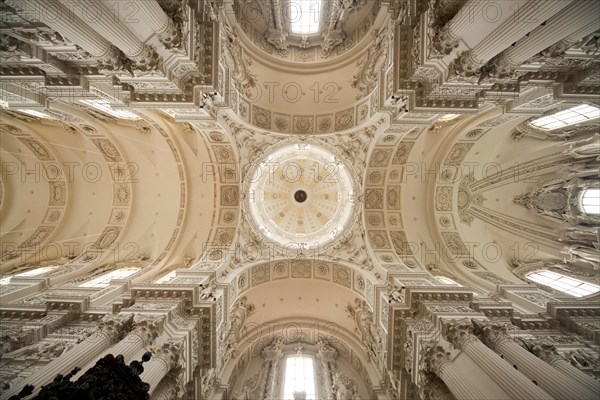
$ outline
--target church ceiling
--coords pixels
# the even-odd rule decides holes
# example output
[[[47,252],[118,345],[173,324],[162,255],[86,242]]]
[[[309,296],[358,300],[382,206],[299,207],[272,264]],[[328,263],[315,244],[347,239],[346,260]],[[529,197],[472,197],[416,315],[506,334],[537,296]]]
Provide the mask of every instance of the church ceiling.
[[[365,398],[393,386],[399,370],[412,382],[420,382],[421,340],[457,314],[477,319],[500,318],[524,329],[554,327],[572,298],[556,289],[532,285],[526,274],[544,269],[564,272],[590,282],[598,278],[598,217],[582,211],[583,193],[597,184],[598,133],[596,117],[550,131],[534,122],[581,105],[599,107],[598,16],[591,1],[552,1],[537,7],[533,1],[500,2],[495,18],[489,2],[377,0],[316,1],[321,16],[314,32],[296,33],[290,13],[294,0],[130,0],[143,23],[129,23],[125,2],[87,2],[101,13],[90,21],[83,7],[70,8],[67,0],[5,0],[0,6],[0,124],[2,167],[0,185],[0,274],[0,316],[49,317],[68,311],[61,323],[96,324],[106,315],[165,314],[165,332],[187,332],[184,341],[165,345],[185,350],[204,371],[223,375],[223,390],[242,390],[241,371],[266,354],[292,353],[299,339],[278,341],[260,331],[261,325],[298,320],[304,331],[313,333],[310,323],[328,321],[339,329],[340,343],[321,342],[318,335],[302,340],[310,354],[338,354],[340,367]],[[81,286],[94,277],[122,269],[131,269],[100,287]],[[3,348],[16,360],[34,338],[29,333],[23,341]],[[597,327],[578,330],[597,339]],[[48,267],[37,275],[21,275],[38,267]],[[186,381],[193,381],[193,367],[188,365]],[[56,15],[39,12],[39,8],[56,10]]]

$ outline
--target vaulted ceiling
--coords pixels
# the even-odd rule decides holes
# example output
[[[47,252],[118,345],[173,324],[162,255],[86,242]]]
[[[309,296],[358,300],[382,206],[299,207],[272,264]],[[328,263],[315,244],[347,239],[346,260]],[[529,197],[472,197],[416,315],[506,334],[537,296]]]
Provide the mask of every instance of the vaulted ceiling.
[[[213,363],[221,362],[225,324],[219,325],[242,299],[254,307],[247,321],[258,326],[287,323],[294,318],[306,324],[332,322],[350,348],[365,339],[345,313],[347,305],[362,300],[370,309],[392,360],[393,315],[388,315],[384,294],[389,285],[440,287],[439,277],[450,278],[470,289],[455,296],[491,302],[500,285],[528,285],[513,272],[514,261],[573,262],[569,268],[593,279],[598,269],[569,250],[573,224],[541,215],[528,203],[514,200],[552,182],[559,185],[575,177],[586,178],[598,151],[578,151],[598,143],[593,124],[581,124],[564,135],[586,135],[587,142],[564,143],[531,128],[531,119],[584,103],[599,105],[598,18],[591,1],[523,1],[493,3],[461,0],[324,2],[322,14],[329,17],[316,35],[294,35],[286,18],[287,1],[139,0],[91,3],[101,13],[90,20],[82,8],[69,9],[66,0],[6,1],[2,3],[0,87],[2,171],[0,206],[3,276],[41,265],[69,266],[69,276],[51,278],[50,285],[63,284],[78,275],[133,265],[143,268],[130,285],[152,286],[155,279],[174,270],[181,285],[213,282],[221,295],[210,310],[219,337],[210,346]],[[527,316],[543,311],[542,303],[512,296],[516,308]],[[369,350],[360,349],[348,356],[349,363],[368,364]],[[383,363],[365,367],[374,385]],[[128,3],[144,23],[128,23]],[[124,305],[113,300],[93,305],[117,310]],[[236,364],[231,360],[224,380],[234,380]],[[57,14],[36,13],[36,7],[48,7]],[[256,170],[275,172],[256,179]],[[119,18],[108,17],[118,8]]]

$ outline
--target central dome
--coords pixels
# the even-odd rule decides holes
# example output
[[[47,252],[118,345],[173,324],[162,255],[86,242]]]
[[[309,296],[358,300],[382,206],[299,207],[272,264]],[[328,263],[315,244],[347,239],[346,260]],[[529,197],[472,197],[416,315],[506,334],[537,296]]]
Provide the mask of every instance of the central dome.
[[[256,226],[268,240],[290,248],[300,248],[313,249],[329,242],[338,236],[344,229],[353,213],[354,201],[353,180],[347,166],[330,151],[318,145],[301,143],[283,145],[268,153],[260,160],[251,173],[249,186],[248,207]]]

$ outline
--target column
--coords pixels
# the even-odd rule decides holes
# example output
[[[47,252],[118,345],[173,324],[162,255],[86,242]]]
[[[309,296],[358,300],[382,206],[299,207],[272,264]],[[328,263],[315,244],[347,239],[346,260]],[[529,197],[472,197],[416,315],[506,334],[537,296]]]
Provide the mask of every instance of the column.
[[[536,1],[530,1],[517,11],[510,19],[495,30],[476,46],[471,52],[470,59],[480,67],[482,66],[493,57],[516,41],[520,39],[536,26],[531,22],[526,21],[538,21],[540,24],[560,11],[570,4],[571,0],[546,0],[542,2]]]
[[[475,15],[480,15],[485,2],[477,0],[469,0],[464,4],[453,18],[434,34],[434,39],[428,44],[432,54],[443,55],[449,55],[454,48],[458,47],[459,41],[472,25]]]
[[[505,360],[509,361],[511,365],[516,365],[517,368],[532,380],[536,381],[541,388],[550,393],[557,399],[563,400],[580,399],[595,399],[597,394],[582,386],[576,381],[571,379],[560,371],[542,360],[519,345],[505,332],[505,328],[498,326],[481,324],[478,328],[478,332],[482,335],[483,342],[499,354],[504,356]]]
[[[142,23],[146,24],[158,35],[158,39],[166,49],[180,48],[183,43],[183,33],[179,26],[176,25],[171,17],[165,13],[156,0],[116,0],[125,6],[129,8],[128,3],[133,3],[136,8],[136,18]],[[115,0],[103,0],[109,7],[113,6]]]
[[[558,42],[565,37],[576,34],[577,40],[595,31],[600,24],[600,17],[596,0],[579,0],[567,6],[567,9],[551,18],[547,22],[545,26],[541,26],[535,29],[529,36],[522,39],[513,47],[508,48],[504,53],[503,61],[513,68],[518,66],[540,52]]]
[[[141,23],[147,24],[155,33],[160,34],[165,32],[172,24],[171,18],[165,13],[156,0],[118,0],[116,1],[122,4],[133,3],[136,7],[136,19]],[[108,0],[108,5],[114,3],[114,0]]]
[[[444,330],[448,341],[458,348],[464,351],[469,357],[513,399],[518,400],[553,400],[554,398],[542,389],[536,385],[524,375],[500,358],[495,352],[491,350],[478,339],[473,333],[473,326],[471,321],[465,322],[446,323]]]
[[[465,371],[462,371],[449,359],[448,354],[443,347],[435,344],[429,344],[425,349],[424,359],[425,363],[425,370],[429,370],[437,375],[446,385],[452,394],[459,400],[476,400],[485,399],[485,395],[481,391],[473,382]]]
[[[124,356],[126,364],[134,360],[134,357],[143,349],[152,344],[161,332],[164,324],[164,317],[160,316],[152,318],[137,314],[133,319],[133,327],[127,335],[117,343],[100,354],[99,359],[109,353],[115,356],[120,354]],[[96,360],[92,360],[91,362],[84,366],[78,374],[73,378],[77,379],[80,375],[84,374],[87,370],[95,365]]]
[[[176,382],[173,376],[169,376],[161,381],[154,392],[152,393],[151,400],[168,400],[177,399],[177,391]]]
[[[571,364],[568,360],[564,359],[558,352],[555,347],[556,346],[529,342],[533,353],[543,361],[560,371],[571,379],[577,382],[582,388],[586,388],[590,393],[596,393],[595,398],[600,391],[600,383],[592,377]]]
[[[149,392],[151,395],[161,381],[167,374],[171,368],[169,364],[166,360],[161,357],[154,356],[144,367],[144,372],[140,376],[143,382],[148,383],[150,386]]]
[[[124,338],[106,351],[106,354],[110,353],[115,356],[119,355],[123,355],[126,365],[133,360],[135,355],[141,350],[148,346],[151,342],[144,337],[141,333],[141,328],[137,327]]]
[[[563,39],[566,43],[570,44],[574,44],[586,36],[589,35],[597,30],[598,24],[596,21],[595,23],[589,24],[582,27],[577,30],[564,39]]]
[[[82,48],[93,56],[98,57],[104,56],[108,54],[110,49],[110,43],[105,38],[89,27],[86,23],[76,16],[67,8],[55,0],[20,0],[15,3],[15,9],[24,11],[26,13],[33,12],[34,18],[47,25],[71,41],[78,44]]]
[[[150,385],[149,393],[151,394],[157,387],[163,378],[174,368],[179,365],[182,358],[184,338],[179,339],[172,339],[165,343],[144,367],[144,372],[140,375],[140,379]]]
[[[57,374],[65,374],[71,371],[74,367],[88,364],[88,363],[97,361],[101,352],[117,340],[123,337],[126,332],[130,329],[133,319],[133,315],[129,316],[117,315],[106,315],[99,324],[99,332],[91,336],[54,360],[47,364],[24,381],[17,387],[5,391],[2,395],[1,399],[6,399],[17,393],[26,385],[34,385],[36,393],[43,385],[50,383]]]
[[[66,6],[71,8],[71,15],[76,16],[82,16],[86,23],[94,30],[123,51],[125,55],[134,58],[141,56],[144,51],[144,44],[138,40],[136,36],[125,26],[121,22],[116,20],[114,12],[105,7],[102,3],[84,0],[75,3],[71,0],[58,0]]]
[[[444,29],[447,31],[451,38],[457,40],[462,38],[463,34],[468,31],[470,27],[472,27],[474,16],[481,16],[483,8],[486,5],[484,1],[478,0],[468,0],[461,8],[458,12],[451,20]]]

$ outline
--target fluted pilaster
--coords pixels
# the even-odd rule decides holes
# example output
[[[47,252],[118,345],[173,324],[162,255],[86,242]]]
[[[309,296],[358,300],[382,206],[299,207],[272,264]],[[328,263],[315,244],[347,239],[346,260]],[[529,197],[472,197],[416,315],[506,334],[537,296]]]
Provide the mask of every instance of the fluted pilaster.
[[[572,2],[569,0],[548,0],[541,3],[537,1],[530,1],[516,11],[515,15],[490,34],[473,49],[471,50],[470,57],[472,61],[480,67],[501,51],[520,39],[535,27],[531,22],[526,21],[538,21],[541,23],[562,10]]]
[[[151,394],[156,388],[169,371],[171,366],[169,364],[164,358],[154,356],[144,367],[144,372],[140,376],[143,382],[148,383],[150,386],[149,393]]]
[[[151,400],[169,400],[177,398],[177,386],[174,376],[170,375],[166,378],[162,379],[160,383],[152,394],[151,396]]]
[[[139,376],[142,380],[150,385],[149,393],[151,394],[157,387],[163,378],[174,368],[179,364],[182,357],[184,339],[172,339],[161,346],[157,353],[144,367],[144,372]]]
[[[16,6],[19,10],[23,10],[27,14],[31,11],[34,18],[45,24],[53,29],[69,40],[75,43],[93,56],[100,57],[105,56],[109,53],[110,47],[110,42],[85,23],[82,19],[77,16],[68,8],[56,0],[19,0]]]
[[[131,3],[135,5],[137,12],[138,19],[145,24],[146,24],[156,33],[160,34],[166,31],[172,24],[172,22],[168,15],[165,13],[156,0],[116,0],[120,3]]]
[[[556,369],[560,371],[578,384],[582,389],[584,388],[593,393],[600,394],[600,382],[596,381],[595,379],[574,366],[560,355],[554,346],[541,343],[536,343],[528,342],[531,347],[531,352],[541,360]]]
[[[457,400],[477,400],[484,399],[485,395],[473,382],[466,371],[461,371],[450,359],[446,351],[440,346],[435,344],[425,345],[424,352],[425,369],[435,373],[446,385]]]
[[[495,347],[495,351],[504,356],[505,359],[515,366],[532,380],[536,381],[541,388],[550,393],[557,399],[563,400],[580,399],[596,399],[598,394],[581,385],[570,377],[543,361],[520,346],[506,334],[496,341]]]
[[[26,385],[33,385],[37,391],[44,385],[48,383],[58,374],[65,374],[72,370],[75,366],[85,365],[98,359],[101,352],[115,342],[121,339],[130,329],[133,321],[133,315],[128,316],[118,315],[108,315],[99,323],[99,331],[57,358],[38,370],[33,375],[21,382],[20,386],[4,391],[1,398],[5,399],[19,392],[22,387]]]
[[[553,397],[536,385],[520,372],[507,363],[484,344],[473,333],[473,324],[469,321],[467,322],[451,323],[446,325],[444,330],[447,338],[452,344],[462,350],[491,378],[509,395],[511,399],[520,400],[553,400]]]
[[[144,44],[120,21],[115,18],[115,13],[99,2],[88,0],[82,0],[75,5],[71,0],[58,0],[73,11],[70,12],[79,18],[85,10],[87,16],[92,14],[93,18],[86,18],[85,20],[90,27],[120,49],[125,55],[135,58],[141,56],[144,51]]]
[[[468,0],[447,25],[446,30],[451,38],[457,40],[463,37],[463,36],[472,26],[475,15],[481,15],[483,9],[486,4],[484,1],[478,0]]]
[[[107,354],[119,355],[123,355],[126,363],[132,362],[136,354],[153,343],[154,339],[159,335],[163,327],[164,317],[155,317],[153,318],[138,314],[133,319],[133,327],[126,336],[111,347],[102,352],[98,358],[102,357]],[[92,360],[91,362],[87,363],[75,377],[76,378],[95,365],[96,360]]]
[[[529,36],[522,39],[514,46],[509,48],[504,52],[503,61],[511,67],[517,67],[533,56],[556,43],[565,37],[576,33],[577,41],[582,37],[595,31],[600,24],[600,15],[598,12],[598,3],[594,0],[578,0],[570,5],[562,12],[549,19],[546,24],[535,29]]]

